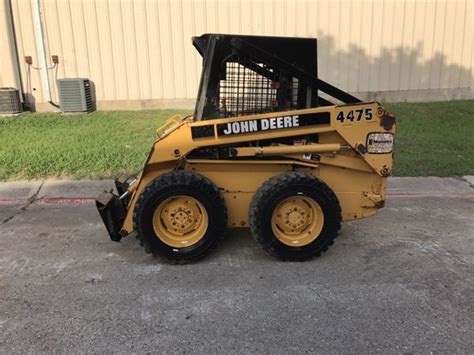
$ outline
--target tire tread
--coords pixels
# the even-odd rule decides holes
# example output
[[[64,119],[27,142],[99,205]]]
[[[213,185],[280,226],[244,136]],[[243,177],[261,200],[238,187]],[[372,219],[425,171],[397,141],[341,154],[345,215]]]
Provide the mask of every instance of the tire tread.
[[[256,192],[252,200],[249,211],[249,222],[252,236],[264,250],[270,256],[286,261],[304,261],[312,259],[314,257],[318,257],[324,252],[328,250],[328,247],[334,243],[334,239],[338,236],[341,226],[341,208],[336,195],[323,181],[312,175],[300,172],[287,172],[273,177],[264,183]],[[317,189],[327,197],[335,210],[335,218],[332,218],[329,230],[324,239],[324,243],[310,254],[306,254],[298,256],[286,254],[277,249],[273,243],[268,243],[265,239],[259,226],[265,202],[277,191],[281,191],[292,185],[311,186]]]
[[[216,248],[219,243],[224,237],[227,224],[227,209],[224,198],[218,188],[207,178],[195,172],[179,170],[163,174],[152,181],[147,185],[138,198],[134,210],[133,215],[134,229],[137,233],[137,237],[147,253],[151,253],[155,257],[166,257],[169,262],[177,264],[182,264],[195,262],[203,258],[212,250]],[[221,211],[223,218],[219,218],[214,225],[214,227],[218,236],[208,249],[191,256],[182,256],[175,254],[165,253],[158,249],[153,248],[152,246],[141,233],[141,220],[139,217],[142,213],[146,202],[155,194],[157,190],[166,187],[172,187],[175,186],[190,186],[205,193],[211,200],[211,204],[217,211]]]

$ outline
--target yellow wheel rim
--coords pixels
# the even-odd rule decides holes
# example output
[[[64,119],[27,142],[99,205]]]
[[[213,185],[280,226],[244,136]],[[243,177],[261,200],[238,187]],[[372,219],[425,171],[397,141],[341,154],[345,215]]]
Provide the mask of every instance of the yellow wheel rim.
[[[206,210],[200,201],[190,196],[182,195],[177,195],[162,201],[156,209],[153,216],[153,224],[154,230],[158,238],[164,243],[172,247],[180,248],[192,246],[200,241],[204,236],[208,227],[208,215]]]
[[[324,215],[322,210],[318,203],[311,198],[304,196],[294,196],[281,201],[272,213],[272,230],[276,237],[284,244],[294,247],[301,247],[309,244],[318,238],[322,230],[324,223]]]

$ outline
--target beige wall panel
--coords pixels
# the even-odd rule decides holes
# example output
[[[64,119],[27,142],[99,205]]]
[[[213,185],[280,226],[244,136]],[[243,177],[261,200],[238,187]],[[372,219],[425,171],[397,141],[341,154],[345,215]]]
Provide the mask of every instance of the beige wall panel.
[[[185,59],[184,65],[186,90],[186,97],[192,97],[196,95],[198,85],[197,83],[199,79],[198,73],[198,69],[201,63],[200,56],[199,55],[192,45],[191,37],[195,36],[196,32],[196,29],[194,13],[194,5],[192,1],[182,0],[183,20],[182,46]]]
[[[330,80],[329,73],[328,69],[330,64],[329,49],[335,45],[334,38],[329,36],[328,31],[330,21],[329,16],[326,10],[327,10],[329,4],[329,0],[318,0],[318,73],[319,77],[326,81]]]
[[[422,66],[420,71],[422,73],[420,82],[418,87],[431,88],[430,82],[433,57],[432,58],[434,43],[433,38],[435,31],[436,24],[435,20],[436,12],[436,2],[433,0],[427,0],[424,12],[424,19],[423,17],[424,25],[423,48],[421,59]],[[426,40],[429,38],[431,40]]]
[[[327,13],[326,15],[328,19],[327,32],[330,37],[334,42],[334,46],[330,46],[325,50],[328,54],[328,60],[326,72],[323,71],[321,74],[326,76],[328,81],[332,83],[337,86],[339,86],[339,72],[338,68],[339,60],[339,53],[337,52],[338,44],[340,39],[339,34],[339,27],[340,19],[339,2],[337,1],[328,1],[327,6]]]
[[[163,75],[161,60],[161,56],[159,32],[159,25],[156,19],[159,10],[158,5],[155,1],[146,0],[144,5],[145,9],[145,13],[143,18],[144,24],[144,30],[146,31],[148,64],[146,63],[149,76],[149,91],[148,93],[151,98],[162,97],[163,93],[163,83],[160,79]]]
[[[135,32],[135,39],[137,54],[137,70],[139,79],[140,91],[140,99],[152,99],[153,97],[151,93],[151,79],[150,73],[151,59],[149,55],[149,35],[147,28],[147,4],[146,0],[133,0],[133,17]]]
[[[308,3],[307,1],[297,1],[295,4],[295,36],[302,37],[307,36],[309,31],[308,30],[308,13],[309,15],[308,6],[309,8]],[[290,6],[291,8],[291,4],[290,2]]]
[[[208,32],[212,32],[212,30],[216,31],[217,32],[219,31],[219,27],[218,22],[219,24],[218,11],[217,0],[204,0],[204,15],[203,17],[206,22],[206,31]]]
[[[261,29],[255,30],[254,25],[254,17],[256,14],[254,8],[258,11],[262,6],[253,6],[251,0],[239,0],[240,8],[240,19],[241,29],[242,33],[255,33],[260,31]]]
[[[133,69],[127,66],[126,50],[127,52],[129,43],[126,47],[124,32],[124,29],[122,21],[122,11],[121,2],[118,0],[109,0],[106,2],[109,13],[109,24],[112,43],[111,62],[112,60],[114,66],[115,84],[115,96],[117,100],[126,100],[132,97],[130,91],[128,76],[127,72]]]
[[[379,59],[380,63],[379,82],[378,91],[383,91],[390,90],[392,59],[392,34],[394,23],[395,2],[392,0],[383,0],[383,13],[380,22],[380,30],[383,42]],[[354,42],[354,46],[358,46],[358,44]],[[368,57],[364,59],[367,60]]]
[[[164,0],[159,2],[158,17],[160,36],[160,46],[162,55],[163,75],[162,80],[164,89],[163,94],[164,98],[175,98],[185,94],[175,89],[176,85],[175,76],[176,67],[174,64],[174,57],[171,33],[173,27],[171,23],[175,20],[171,18],[171,11],[169,1]]]
[[[102,59],[101,45],[99,33],[103,31],[98,22],[97,10],[95,6],[96,0],[83,0],[83,10],[82,8],[84,19],[84,35],[86,40],[90,71],[89,78],[93,81],[95,93],[97,100],[106,100],[113,96],[113,91],[110,87],[109,82],[104,75],[103,60],[108,61],[107,57]]]
[[[183,8],[181,0],[169,1],[170,18],[172,19],[171,24],[170,42],[171,46],[171,53],[173,53],[172,63],[172,70],[174,71],[175,91],[173,98],[179,97],[179,95],[183,95],[187,93],[186,67],[188,64],[184,49],[185,44],[189,45],[189,39],[185,40],[183,33]]]
[[[349,36],[349,43],[348,47],[341,50],[340,53],[350,58],[349,59],[349,67],[348,65],[349,81],[347,84],[347,90],[354,92],[360,91],[359,84],[359,69],[360,61],[364,59],[364,54],[359,45],[361,42],[361,25],[363,21],[362,17],[363,17],[362,9],[360,0],[350,1],[351,30]]]
[[[473,82],[474,78],[472,70],[474,70],[474,66],[472,62],[474,46],[473,38],[474,34],[474,0],[467,0],[466,13],[465,21],[466,25],[463,33],[464,35],[464,41],[462,54],[461,61],[461,66],[464,68],[471,68],[470,78],[464,70],[464,73],[461,73],[459,87],[469,87],[471,84],[471,91],[473,87]]]
[[[361,4],[362,18],[360,32],[361,30],[360,43],[356,45],[361,49],[361,54],[359,59],[358,78],[358,91],[369,91],[370,73],[370,57],[369,57],[371,41],[372,32],[370,24],[373,20],[372,13],[372,3],[368,1],[362,1]],[[337,71],[337,66],[333,70]]]
[[[306,0],[306,25],[307,35],[310,37],[318,37],[317,33],[318,29],[318,1],[316,0]]]
[[[466,27],[468,28],[470,33],[471,33],[471,37],[474,36],[473,31],[474,33],[474,0],[468,1],[468,5],[466,13],[468,14],[470,20],[468,22]],[[470,65],[471,71],[470,90],[473,96],[474,96],[474,38],[470,38],[471,48],[471,60]],[[466,40],[469,41],[469,38]],[[469,82],[466,84],[469,85]]]
[[[297,30],[296,7],[298,2],[301,3],[301,1],[284,0],[285,16],[285,24],[286,22],[285,32],[280,35],[291,36],[297,36]]]
[[[431,67],[430,76],[429,87],[433,89],[441,88],[440,83],[441,72],[442,68],[446,65],[445,61],[445,57],[443,53],[444,48],[443,37],[446,25],[446,18],[447,2],[442,0],[438,0],[435,5],[435,22],[433,38],[433,45]]]
[[[98,51],[98,55],[100,55],[100,60],[102,73],[101,77],[103,81],[99,84],[103,89],[104,100],[118,100],[117,90],[117,78],[122,75],[122,69],[117,67],[115,56],[113,55],[115,44],[112,39],[111,21],[108,2],[106,1],[97,1],[95,4],[96,16],[98,31],[98,42],[99,46]]]
[[[443,41],[442,51],[443,55],[442,63],[443,67],[440,70],[440,77],[439,84],[440,88],[449,88],[450,81],[451,69],[455,62],[456,57],[456,53],[453,52],[454,41],[455,19],[457,3],[458,2],[450,0],[446,2],[445,15],[445,25],[442,37]],[[443,53],[453,53],[452,57],[447,56]]]
[[[270,0],[261,1],[260,8],[257,2],[253,2],[254,6],[258,9],[256,13],[260,12],[260,16],[256,17],[258,22],[260,22],[261,26],[261,30],[260,34],[264,35],[272,35],[276,33],[276,28],[282,25],[276,21],[276,6],[274,6]],[[259,34],[257,31],[256,34]]]
[[[403,19],[401,31],[402,35],[401,40],[401,45],[403,48],[401,52],[400,64],[399,85],[399,89],[404,90],[408,90],[410,87],[410,81],[411,71],[413,56],[413,38],[415,23],[415,10],[416,2],[409,0],[405,0],[403,6]]]
[[[95,66],[95,63],[90,63],[91,58],[88,50],[87,39],[85,31],[85,26],[86,26],[83,8],[82,1],[73,0],[69,0],[70,8],[70,20],[72,24],[73,32],[73,37],[76,59],[77,57],[77,76],[82,77],[90,78],[93,80],[96,78],[91,78],[91,64]]]
[[[128,95],[130,99],[141,99],[140,87],[141,79],[139,75],[138,64],[137,39],[135,29],[134,6],[134,0],[120,0],[124,42],[125,50],[125,70],[127,75],[128,89]]]
[[[205,0],[198,0],[196,1],[188,1],[194,3],[192,8],[194,19],[194,28],[193,35],[196,34],[196,35],[208,32],[207,25],[209,24],[206,20],[206,5]],[[192,52],[191,58],[193,58],[195,76],[187,79],[190,81],[195,81],[195,88],[197,88],[199,83],[198,81],[202,66],[202,58],[197,52],[194,48],[191,43],[191,39],[189,36],[186,45],[187,49]],[[191,92],[189,97],[196,97],[197,93],[197,89],[194,93]]]
[[[384,1],[377,1],[372,3],[372,20],[370,24],[372,36],[371,37],[371,42],[369,55],[370,59],[369,66],[369,91],[375,91],[379,90],[380,82],[380,75],[382,63],[383,48],[387,46],[382,30],[383,25],[382,21],[384,10]]]
[[[319,77],[344,89],[367,97],[371,95],[376,98],[425,97],[429,92],[438,97],[465,97],[473,84],[473,0],[186,0],[40,0],[48,63],[52,54],[59,55],[58,77],[87,77],[94,81],[97,99],[109,103],[119,99],[127,103],[127,108],[135,100],[143,107],[175,99],[193,99],[196,95],[202,63],[201,58],[191,44],[191,37],[209,32],[318,37]],[[24,55],[31,55],[36,67],[38,63],[30,0],[12,0],[23,86],[30,91],[38,103],[43,102],[39,70],[34,70],[28,75],[23,61]],[[0,65],[0,86],[13,78],[11,63],[3,59]],[[50,70],[51,95],[56,101],[55,70]],[[5,31],[0,34],[0,49],[8,48]],[[409,91],[419,91],[420,95],[408,95]],[[398,89],[403,95],[395,95]]]
[[[227,4],[228,22],[228,29],[229,33],[236,33],[241,34],[242,32],[242,27],[241,20],[242,16],[241,9],[241,5],[239,0],[233,0]]]
[[[0,50],[2,54],[0,60],[0,87],[16,87],[15,77],[14,70],[14,64],[11,57],[9,41],[8,35],[7,18],[6,8],[4,0],[0,0]]]
[[[450,70],[448,87],[453,88],[459,87],[460,83],[460,77],[463,73],[462,64],[461,62],[464,44],[464,40],[465,34],[464,28],[466,24],[465,22],[467,14],[467,1],[459,1],[455,3],[455,12],[452,25],[453,31],[452,45],[451,50],[453,54],[452,60],[452,64]]]
[[[339,47],[343,49],[337,52],[338,65],[338,82],[343,84],[345,90],[353,90],[355,80],[351,76],[351,63],[354,59],[354,55],[350,52],[351,34],[354,28],[354,24],[352,18],[353,16],[351,2],[348,0],[342,0],[340,8],[340,22],[339,31],[340,37]]]
[[[14,0],[12,4],[13,19],[15,24],[16,35],[18,47],[18,54],[25,95],[27,95],[28,103],[34,106],[37,103],[44,102],[42,93],[40,75],[39,70],[31,68],[28,71],[28,66],[24,63],[24,56],[31,56],[33,61],[33,66],[38,67],[39,65],[36,44],[34,36],[31,2],[23,0]]]
[[[389,90],[400,90],[400,74],[402,67],[402,60],[405,48],[403,44],[404,21],[405,1],[395,0],[393,6],[393,14],[392,12],[393,19],[390,40],[391,54],[390,67]]]
[[[45,36],[51,48],[56,42],[57,39],[61,42],[57,44],[61,47],[61,52],[58,52],[60,63],[58,69],[58,77],[63,78],[74,77],[78,77],[78,59],[82,57],[77,57],[74,36],[74,28],[71,19],[72,16],[69,1],[61,0],[56,0],[54,6],[44,3],[44,21],[46,22],[53,21],[56,16],[58,25],[57,29],[50,25],[44,26],[47,30]]]
[[[422,67],[424,63],[423,57],[423,48],[427,45],[424,40],[425,20],[425,15],[426,1],[416,1],[414,4],[414,23],[412,37],[412,44],[410,50],[411,55],[410,66],[408,70],[409,84],[409,90],[416,90],[420,84],[422,77]]]

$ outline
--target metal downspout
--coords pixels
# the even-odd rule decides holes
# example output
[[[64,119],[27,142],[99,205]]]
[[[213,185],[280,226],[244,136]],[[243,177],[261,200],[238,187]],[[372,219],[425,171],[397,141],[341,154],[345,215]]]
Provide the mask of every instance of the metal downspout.
[[[45,102],[51,103],[52,100],[51,95],[49,78],[48,73],[48,68],[46,56],[46,52],[44,42],[44,36],[42,26],[40,0],[31,0],[35,36],[37,51],[38,60],[40,68],[40,74],[42,86],[43,97]]]

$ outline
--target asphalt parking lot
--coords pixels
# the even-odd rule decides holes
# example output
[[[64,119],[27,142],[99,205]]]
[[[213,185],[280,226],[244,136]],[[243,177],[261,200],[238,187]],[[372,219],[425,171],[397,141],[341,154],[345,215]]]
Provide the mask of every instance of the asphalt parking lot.
[[[27,204],[13,199],[11,189],[5,186],[0,191],[0,272],[0,352],[93,352],[298,353],[303,352],[348,353],[386,352],[391,353],[472,353],[474,349],[474,188],[462,179],[406,179],[392,179],[387,205],[376,217],[344,224],[340,237],[323,257],[302,263],[286,263],[268,258],[245,230],[230,233],[224,243],[207,258],[195,264],[174,266],[145,254],[134,237],[117,244],[110,241],[93,205],[86,200],[30,200]],[[48,189],[32,189],[38,198]]]

